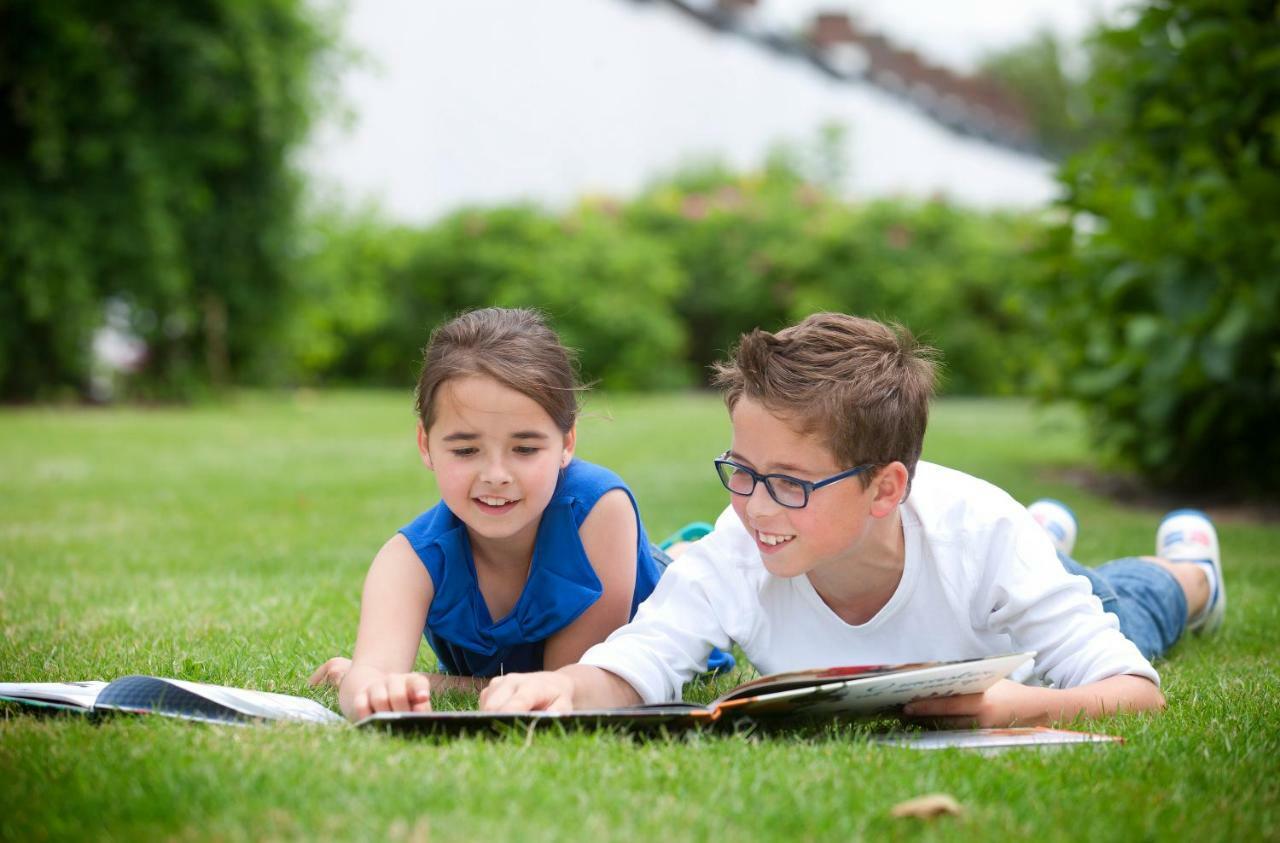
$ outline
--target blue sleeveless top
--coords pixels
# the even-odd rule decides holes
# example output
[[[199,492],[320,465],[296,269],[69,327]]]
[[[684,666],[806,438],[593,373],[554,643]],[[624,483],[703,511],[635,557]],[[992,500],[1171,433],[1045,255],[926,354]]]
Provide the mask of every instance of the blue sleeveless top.
[[[545,640],[574,621],[602,595],[603,589],[582,545],[578,529],[604,493],[619,488],[626,492],[637,515],[636,578],[629,618],[653,590],[660,575],[632,493],[616,473],[576,458],[562,473],[552,497],[539,522],[527,581],[512,611],[504,618],[493,620],[479,588],[466,525],[441,502],[401,529],[428,571],[435,591],[426,621],[425,636],[437,656],[441,673],[488,678],[505,673],[543,670],[543,649]]]

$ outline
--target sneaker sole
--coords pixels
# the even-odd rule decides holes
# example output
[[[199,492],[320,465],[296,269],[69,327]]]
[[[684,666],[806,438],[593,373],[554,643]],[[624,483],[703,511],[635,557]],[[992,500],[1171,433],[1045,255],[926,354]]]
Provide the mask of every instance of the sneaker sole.
[[[1157,530],[1156,539],[1156,555],[1177,562],[1194,562],[1211,565],[1215,575],[1215,592],[1210,595],[1210,607],[1207,612],[1190,630],[1197,634],[1213,633],[1221,626],[1225,617],[1226,599],[1225,588],[1221,564],[1221,552],[1216,530],[1211,519],[1204,512],[1194,509],[1185,508],[1166,513]],[[1162,549],[1168,538],[1165,529],[1166,525],[1176,518],[1185,516],[1193,517],[1202,521],[1207,525],[1212,539],[1211,549],[1213,555],[1181,558],[1168,557]]]

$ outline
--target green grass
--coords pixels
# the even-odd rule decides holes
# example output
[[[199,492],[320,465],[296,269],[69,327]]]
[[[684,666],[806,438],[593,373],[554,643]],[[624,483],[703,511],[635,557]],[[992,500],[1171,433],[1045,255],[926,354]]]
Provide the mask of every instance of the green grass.
[[[971,838],[1024,839],[1280,839],[1280,680],[1277,676],[1280,527],[1220,521],[1231,601],[1227,625],[1216,638],[1181,642],[1160,667],[1170,707],[1166,713],[1084,725],[1124,735],[1125,746],[1014,752],[988,757],[954,751],[930,754],[868,745],[850,726],[786,735],[707,736],[644,742],[613,734],[516,733],[494,738],[410,740],[343,729],[282,725],[242,729],[145,718],[39,717],[20,707],[0,707],[0,839],[284,839],[519,840]],[[4,410],[0,423],[0,680],[67,680],[149,673],[312,696],[334,706],[333,693],[307,690],[304,678],[317,662],[352,646],[364,569],[379,544],[433,500],[433,481],[417,460],[408,395],[380,393],[245,395],[234,403],[188,409]],[[1121,507],[1051,480],[1089,456],[1077,421],[1071,414],[1036,414],[1020,402],[941,402],[933,418],[925,457],[985,476],[1024,500],[1048,494],[1070,502],[1084,524],[1078,553],[1086,563],[1148,550],[1159,513]],[[582,427],[581,454],[618,470],[634,486],[655,539],[690,519],[711,519],[725,502],[709,462],[727,444],[728,424],[716,398],[685,395],[647,398],[597,397]],[[950,793],[967,807],[965,816],[926,824],[889,818],[895,802],[936,790]]]

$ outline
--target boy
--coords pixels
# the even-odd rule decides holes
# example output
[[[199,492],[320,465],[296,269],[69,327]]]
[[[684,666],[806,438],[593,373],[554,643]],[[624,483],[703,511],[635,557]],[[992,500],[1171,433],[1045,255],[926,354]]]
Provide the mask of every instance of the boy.
[[[716,367],[734,428],[732,446],[715,465],[732,501],[713,531],[675,562],[631,622],[585,653],[580,662],[553,672],[508,675],[495,680],[480,697],[483,710],[572,710],[674,700],[703,665],[709,649],[737,642],[761,673],[836,665],[970,658],[1020,650],[1036,651],[1033,671],[1039,686],[1004,680],[982,694],[917,701],[905,707],[906,715],[985,725],[1027,724],[1164,707],[1155,670],[1091,591],[1091,580],[1065,571],[1048,536],[1023,506],[986,482],[919,460],[935,378],[931,354],[906,333],[872,321],[839,314],[817,314],[775,335],[756,330],[742,339],[731,362]],[[1113,586],[1112,605],[1157,627],[1156,645],[1170,646],[1188,620],[1201,624],[1220,616],[1221,579],[1212,527],[1202,518],[1195,531],[1180,530],[1165,555],[1175,561],[1143,561]],[[1187,532],[1212,540],[1212,546],[1184,542]]]

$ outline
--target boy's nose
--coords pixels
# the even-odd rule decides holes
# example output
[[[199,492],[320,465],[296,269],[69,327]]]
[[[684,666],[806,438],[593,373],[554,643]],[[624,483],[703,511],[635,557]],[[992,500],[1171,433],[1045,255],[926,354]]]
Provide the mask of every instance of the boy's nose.
[[[782,507],[772,498],[763,482],[758,482],[755,488],[747,499],[745,510],[748,515],[754,517],[772,514]]]

